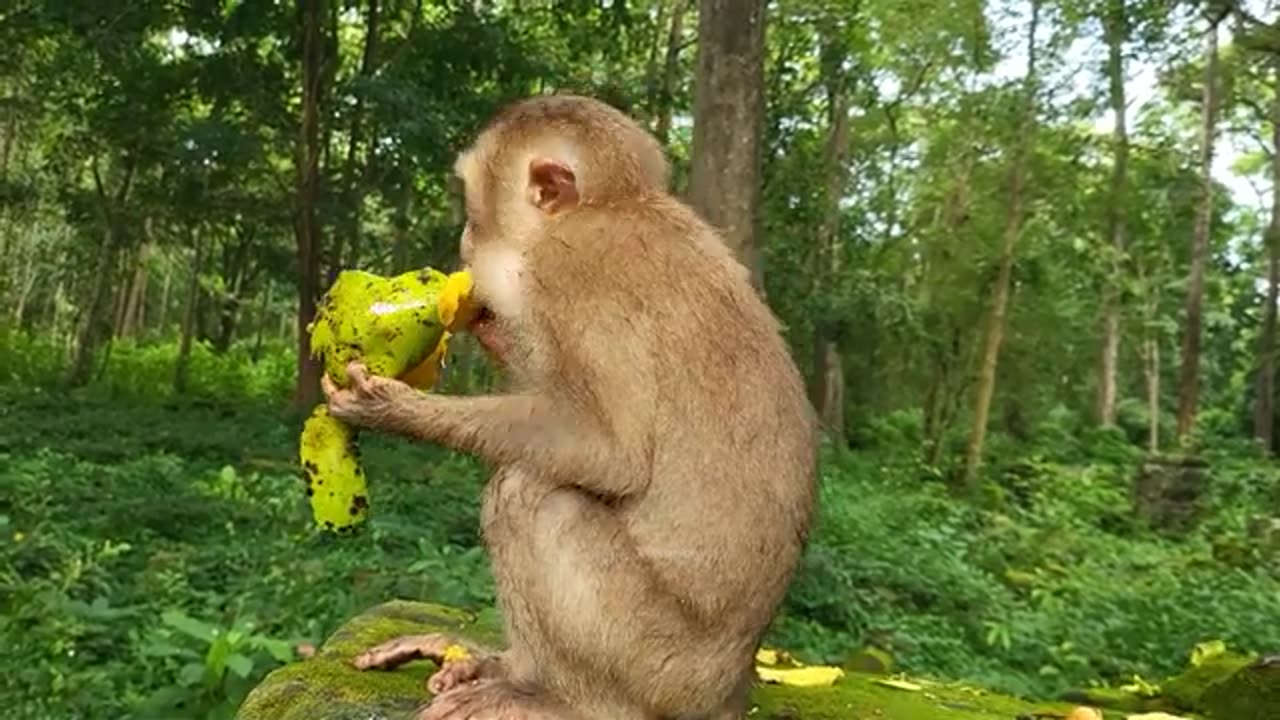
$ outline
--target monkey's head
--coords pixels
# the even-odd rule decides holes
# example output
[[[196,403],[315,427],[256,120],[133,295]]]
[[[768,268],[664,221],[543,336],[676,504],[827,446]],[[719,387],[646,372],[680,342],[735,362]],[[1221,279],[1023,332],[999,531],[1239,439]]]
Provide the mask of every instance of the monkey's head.
[[[522,255],[547,235],[549,226],[580,210],[608,206],[668,190],[671,169],[659,142],[626,114],[598,100],[574,95],[545,95],[522,100],[503,109],[486,125],[473,145],[460,154],[453,169],[464,190],[466,219],[460,247],[462,262],[474,270],[477,298],[484,307],[471,331],[501,363],[506,343],[493,320],[510,322],[518,315],[522,304],[519,280]]]
[[[472,146],[460,154],[453,169],[464,187],[466,223],[462,239],[462,259],[467,264],[476,247],[496,240],[523,250],[544,235],[547,223],[583,207],[599,206],[667,189],[671,168],[657,139],[624,113],[598,100],[574,95],[545,95],[522,100],[503,109],[490,120]]]

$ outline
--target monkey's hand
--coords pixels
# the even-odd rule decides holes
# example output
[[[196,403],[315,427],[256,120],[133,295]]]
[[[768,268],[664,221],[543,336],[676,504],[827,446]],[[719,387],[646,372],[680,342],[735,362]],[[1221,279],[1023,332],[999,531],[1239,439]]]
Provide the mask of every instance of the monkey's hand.
[[[349,388],[338,388],[326,373],[322,379],[322,386],[328,401],[329,414],[351,425],[376,430],[387,430],[403,425],[412,411],[414,402],[421,394],[405,383],[399,380],[371,375],[361,362],[352,362],[346,367],[351,383]]]

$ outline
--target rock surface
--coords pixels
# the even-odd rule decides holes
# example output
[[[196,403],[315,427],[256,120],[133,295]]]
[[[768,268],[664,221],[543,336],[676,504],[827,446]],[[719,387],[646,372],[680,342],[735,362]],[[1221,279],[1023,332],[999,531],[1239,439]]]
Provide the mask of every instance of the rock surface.
[[[1139,468],[1134,486],[1134,502],[1137,513],[1144,518],[1158,531],[1174,535],[1183,533],[1191,529],[1199,518],[1201,499],[1206,491],[1209,478],[1208,466],[1202,459],[1194,457],[1154,456],[1148,458]]]
[[[373,608],[345,623],[313,657],[276,669],[249,695],[237,714],[237,720],[409,720],[427,698],[423,682],[435,666],[426,660],[410,663],[394,671],[358,671],[350,665],[350,658],[366,648],[400,635],[439,632],[453,633],[485,645],[501,647],[499,624],[459,610],[425,603],[393,601]],[[888,720],[1012,720],[1022,716],[1064,717],[1073,706],[1030,703],[959,684],[944,684],[915,679],[900,687],[889,686],[887,677],[850,671],[833,686],[810,688],[762,684],[754,690],[751,718],[765,720],[848,720],[855,717]]]

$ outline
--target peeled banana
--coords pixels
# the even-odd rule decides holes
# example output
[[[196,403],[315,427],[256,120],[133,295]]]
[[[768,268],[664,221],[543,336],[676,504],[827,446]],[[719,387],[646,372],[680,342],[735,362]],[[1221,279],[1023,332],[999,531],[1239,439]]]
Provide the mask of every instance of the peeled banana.
[[[475,310],[470,301],[472,282],[469,272],[446,273],[427,268],[388,278],[362,271],[342,271],[324,298],[309,329],[311,354],[321,359],[324,370],[339,388],[349,384],[345,366],[353,360],[361,360],[373,375],[397,378],[420,390],[430,390],[440,376],[450,335],[473,318]],[[304,425],[299,444],[299,453],[315,523],[325,530],[347,533],[368,518],[369,504],[366,477],[360,465],[356,431],[328,413],[326,405],[317,406]]]

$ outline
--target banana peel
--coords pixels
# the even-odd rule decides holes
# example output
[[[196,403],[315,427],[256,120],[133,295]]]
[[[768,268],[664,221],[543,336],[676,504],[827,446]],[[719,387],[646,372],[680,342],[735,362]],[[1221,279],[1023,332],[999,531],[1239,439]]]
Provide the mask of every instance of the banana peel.
[[[471,301],[472,277],[465,271],[447,274],[429,267],[389,278],[358,270],[342,271],[318,307],[316,318],[308,328],[311,355],[320,359],[325,372],[339,388],[350,384],[346,369],[349,362],[360,359],[373,375],[396,378],[420,390],[429,391],[437,382],[444,365],[448,342],[453,333],[470,322],[477,310]],[[314,409],[301,432],[299,454],[315,524],[326,530],[345,534],[367,519],[369,508],[367,481],[360,462],[356,430],[328,414],[326,405]]]
[[[796,660],[784,651],[768,648],[760,648],[756,654],[756,675],[762,682],[797,687],[822,687],[832,685],[846,674],[842,668],[831,666],[808,666]]]

